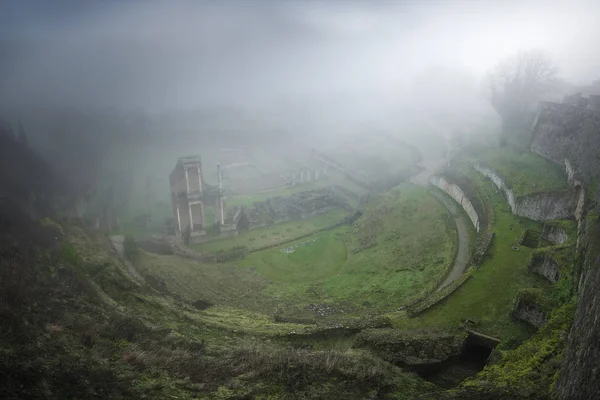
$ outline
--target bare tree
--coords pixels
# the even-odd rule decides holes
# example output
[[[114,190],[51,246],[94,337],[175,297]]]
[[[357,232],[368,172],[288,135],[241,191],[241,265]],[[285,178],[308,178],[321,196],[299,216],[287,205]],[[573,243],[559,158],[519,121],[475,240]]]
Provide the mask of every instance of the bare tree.
[[[503,131],[502,143],[512,142],[519,145],[525,145],[528,141],[527,131],[534,117],[534,113],[538,103],[556,82],[557,68],[550,58],[543,53],[538,51],[521,52],[498,63],[490,73],[488,79],[491,103],[502,119]]]

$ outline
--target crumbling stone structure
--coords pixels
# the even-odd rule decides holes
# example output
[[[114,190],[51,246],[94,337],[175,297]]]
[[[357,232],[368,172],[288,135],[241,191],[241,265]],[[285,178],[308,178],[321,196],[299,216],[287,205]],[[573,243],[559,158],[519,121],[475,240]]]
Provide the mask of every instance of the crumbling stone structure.
[[[552,192],[541,192],[523,196],[517,196],[507,183],[506,179],[498,172],[484,165],[478,164],[473,166],[477,171],[491,180],[497,188],[501,190],[511,208],[513,214],[538,221],[542,221],[558,219],[566,219],[572,217],[576,212],[579,196],[578,192],[570,189]]]
[[[173,211],[174,218],[176,222],[176,233],[183,236],[188,231],[191,237],[203,236],[205,233],[203,179],[200,156],[193,156],[191,157],[183,157],[178,160],[176,166],[169,176]]]
[[[565,98],[565,103],[555,103],[545,102],[541,103],[533,129],[530,150],[565,167],[570,182],[578,191],[578,197],[577,208],[575,212],[577,218],[581,217],[584,198],[583,184],[592,185],[600,176],[600,159],[597,152],[600,147],[600,96],[591,96],[586,99],[579,94]],[[591,194],[596,200],[600,199],[600,185],[595,185],[595,193]]]

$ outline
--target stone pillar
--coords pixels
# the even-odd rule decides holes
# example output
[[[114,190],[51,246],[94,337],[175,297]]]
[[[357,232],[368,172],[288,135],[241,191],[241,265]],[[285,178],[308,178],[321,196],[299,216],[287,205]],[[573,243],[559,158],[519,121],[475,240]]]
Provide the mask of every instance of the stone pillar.
[[[193,231],[194,229],[192,208],[190,203],[188,201],[188,207],[189,217],[190,221],[189,222],[190,231]],[[187,173],[186,174],[187,176]],[[189,188],[188,189],[189,191]]]
[[[188,169],[184,166],[185,177],[186,183],[186,193],[190,194],[190,187],[189,180]]]
[[[201,230],[203,230],[205,226],[204,215],[204,209],[203,202],[201,202],[199,203],[200,209],[200,220]]]
[[[202,183],[201,174],[201,170],[199,166],[197,166],[198,179],[199,183],[199,192],[202,193]]]
[[[180,210],[178,205],[176,208],[177,221],[178,231],[182,231],[181,225]]]

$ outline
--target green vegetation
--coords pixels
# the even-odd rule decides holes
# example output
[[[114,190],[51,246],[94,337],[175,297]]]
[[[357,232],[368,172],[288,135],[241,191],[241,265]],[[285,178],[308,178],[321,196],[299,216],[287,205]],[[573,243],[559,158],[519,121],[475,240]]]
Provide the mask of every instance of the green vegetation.
[[[287,399],[370,398],[410,399],[435,389],[432,385],[365,351],[328,350],[322,351],[293,347],[279,341],[283,336],[304,327],[298,324],[282,323],[274,324],[266,316],[224,307],[199,310],[169,294],[134,284],[121,271],[105,235],[64,226],[69,242],[65,242],[57,249],[47,248],[37,256],[32,246],[14,253],[11,259],[0,258],[0,315],[3,321],[0,354],[1,393],[13,398],[72,398],[101,399],[105,398],[184,399],[204,398],[213,399],[249,398]],[[94,267],[98,261],[107,260],[100,271]],[[138,263],[145,263],[147,255],[141,251]],[[253,335],[237,331],[245,326]]]
[[[232,261],[228,264],[201,264],[180,259],[175,256],[147,256],[139,265],[144,271],[164,281],[167,286],[191,301],[197,300],[200,292],[203,299],[218,304],[239,307],[269,315],[275,314],[303,320],[314,320],[317,314],[332,320],[394,309],[435,288],[452,264],[456,242],[455,228],[444,207],[424,189],[410,185],[403,185],[381,195],[366,207],[363,214],[352,227],[345,225],[332,230],[327,230],[263,250],[250,253],[243,261]],[[238,237],[220,240],[195,246],[203,251],[230,251],[236,246],[247,244],[255,249],[281,241],[320,226],[326,227],[332,221],[339,221],[336,212],[306,220],[280,224],[271,227],[249,231]],[[316,310],[307,309],[312,303],[332,308],[323,315]]]
[[[238,265],[252,270],[273,283],[264,289],[264,296],[281,301],[281,307],[301,308],[311,303],[325,303],[335,305],[346,312],[351,311],[355,313],[396,308],[422,292],[433,289],[450,266],[453,259],[456,236],[452,221],[448,221],[444,207],[423,189],[407,185],[403,185],[379,197],[367,207],[362,217],[357,220],[353,228],[344,227],[322,233],[287,244],[283,247],[294,251],[286,254],[280,247],[254,253]]]
[[[533,193],[563,190],[568,188],[567,179],[566,174],[562,168],[548,160],[536,154],[528,152],[519,152],[516,150],[508,148],[499,148],[497,149],[489,150],[471,159],[470,161],[488,166],[499,173],[513,190],[515,196],[525,196]]]
[[[396,326],[406,328],[427,327],[449,329],[456,329],[466,318],[476,322],[478,331],[502,338],[504,343],[519,343],[530,335],[532,330],[511,318],[513,304],[520,289],[533,287],[537,287],[550,291],[552,287],[546,280],[528,272],[528,265],[534,250],[523,246],[515,247],[524,229],[531,228],[541,229],[541,224],[513,215],[508,204],[489,179],[485,178],[469,167],[463,165],[459,171],[479,188],[491,201],[495,212],[495,236],[487,257],[471,278],[446,299],[415,318],[408,318],[405,313],[396,313],[389,315]]]
[[[552,313],[547,324],[529,340],[517,348],[511,351],[501,351],[501,360],[497,363],[486,367],[476,376],[463,383],[457,392],[472,391],[484,395],[506,396],[506,398],[547,398],[550,394],[551,387],[559,371],[569,329],[573,319],[576,303],[573,299]]]
[[[336,209],[325,214],[301,220],[282,223],[262,228],[255,229],[240,233],[237,237],[219,239],[209,242],[197,244],[191,244],[190,247],[203,253],[215,253],[220,251],[224,251],[241,246],[246,247],[251,251],[288,242],[297,238],[303,237],[341,222],[348,213],[341,209]]]
[[[469,328],[502,339],[488,366],[446,395],[458,398],[534,398],[547,396],[559,369],[576,303],[572,296],[576,227],[574,221],[554,221],[543,224],[514,216],[504,198],[491,182],[464,164],[458,164],[452,172],[471,184],[468,193],[476,195],[494,238],[485,258],[439,292],[435,291],[453,263],[457,239],[454,221],[440,202],[423,188],[403,184],[371,198],[352,225],[339,225],[348,212],[340,209],[309,219],[281,224],[190,247],[214,255],[196,260],[177,255],[154,255],[139,248],[131,235],[124,236],[122,263],[105,234],[43,219],[26,229],[20,240],[0,231],[0,319],[2,323],[0,354],[1,394],[18,398],[66,398],[223,399],[244,398],[271,399],[384,398],[388,399],[439,398],[436,386],[396,366],[450,359],[460,352]],[[487,164],[505,177],[518,195],[564,188],[564,179],[559,168],[534,155],[500,149],[469,160]],[[333,172],[329,179],[247,196],[231,197],[230,204],[250,205],[266,198],[331,185],[333,181],[361,196],[367,191]],[[535,301],[549,316],[549,322],[538,331],[510,317],[517,298]],[[533,257],[552,257],[558,264],[560,279],[554,284],[528,270]],[[348,156],[348,162],[369,162],[372,174],[392,171],[397,149],[389,149],[378,162]],[[153,210],[151,228],[129,227],[135,216],[122,227],[126,232],[158,228],[154,215],[169,214],[169,205],[153,198],[139,207]],[[549,227],[564,229],[569,238],[565,244],[554,245],[542,237]],[[131,263],[144,279],[132,280]],[[519,243],[526,234],[528,247]]]

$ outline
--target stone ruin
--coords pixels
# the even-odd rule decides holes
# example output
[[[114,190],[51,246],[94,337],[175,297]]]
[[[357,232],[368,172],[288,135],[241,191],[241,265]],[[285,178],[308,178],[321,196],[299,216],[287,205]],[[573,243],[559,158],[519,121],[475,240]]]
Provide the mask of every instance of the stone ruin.
[[[263,202],[256,202],[253,207],[247,207],[237,206],[229,209],[223,225],[227,229],[233,231],[250,230],[268,226],[284,222],[303,219],[326,213],[337,207],[348,208],[347,203],[343,197],[337,194],[334,186],[322,189],[305,191],[296,193],[286,197],[276,197],[270,198]]]
[[[577,107],[589,109],[591,110],[600,111],[600,95],[589,95],[588,97],[584,97],[581,92],[575,94],[566,96],[563,99],[562,103],[565,104]]]
[[[203,176],[200,156],[180,157],[175,167],[169,176],[174,221],[176,222],[175,230],[176,236],[181,237],[189,236],[189,241],[202,241],[206,234],[207,221],[205,221],[204,208],[207,203],[215,205],[215,225],[224,226],[224,198],[221,180],[221,169],[218,165],[219,174],[218,179],[219,183],[218,188],[205,184]]]

